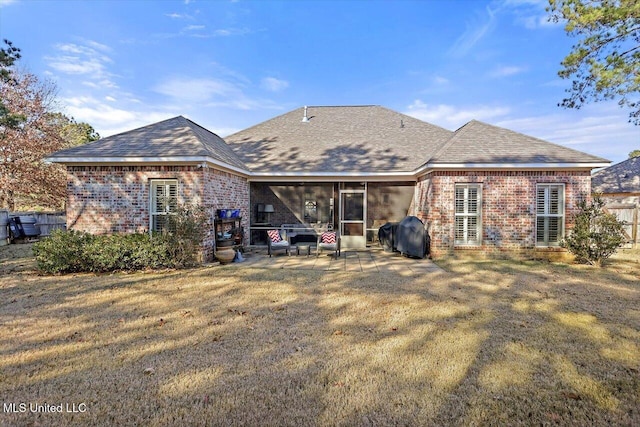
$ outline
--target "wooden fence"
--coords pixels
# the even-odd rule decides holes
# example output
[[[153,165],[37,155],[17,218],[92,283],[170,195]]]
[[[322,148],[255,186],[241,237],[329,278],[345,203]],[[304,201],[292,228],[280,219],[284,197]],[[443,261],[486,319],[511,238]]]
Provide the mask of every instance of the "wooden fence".
[[[638,204],[616,203],[608,203],[605,209],[608,212],[616,215],[618,219],[624,223],[624,228],[627,239],[627,247],[637,247],[640,243],[640,236],[639,232],[640,222],[640,216]]]
[[[54,229],[66,229],[66,216],[65,212],[9,212],[5,210],[0,210],[0,245],[6,244],[8,240],[8,229],[7,224],[9,216],[30,216],[36,219],[36,225],[40,227],[41,237],[49,236]]]
[[[5,210],[0,210],[0,246],[6,245],[8,242],[8,227],[7,225],[9,216],[9,212]]]

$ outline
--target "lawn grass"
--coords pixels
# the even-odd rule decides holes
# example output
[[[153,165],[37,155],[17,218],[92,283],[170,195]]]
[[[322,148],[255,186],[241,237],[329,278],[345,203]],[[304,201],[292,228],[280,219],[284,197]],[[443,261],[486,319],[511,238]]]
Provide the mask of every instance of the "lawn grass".
[[[538,262],[446,259],[438,263],[448,271],[410,277],[380,274],[240,268],[236,265],[167,272],[101,275],[38,276],[26,248],[19,253],[0,246],[0,394],[4,403],[59,405],[87,409],[80,413],[0,413],[0,425],[310,425],[640,425],[640,256],[636,253],[617,256],[605,269]]]

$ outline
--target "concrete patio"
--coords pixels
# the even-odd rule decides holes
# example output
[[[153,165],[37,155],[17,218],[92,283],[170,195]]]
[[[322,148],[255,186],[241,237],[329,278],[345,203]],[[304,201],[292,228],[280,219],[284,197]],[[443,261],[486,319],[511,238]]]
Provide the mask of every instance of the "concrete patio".
[[[444,271],[429,259],[415,259],[402,256],[398,253],[387,253],[379,248],[372,248],[365,250],[344,250],[339,258],[335,260],[332,253],[324,252],[317,257],[314,248],[310,256],[303,254],[297,255],[294,249],[289,257],[284,252],[279,252],[269,257],[266,250],[261,248],[250,248],[245,251],[245,261],[241,263],[233,263],[228,265],[239,267],[314,270],[388,273],[404,275],[413,275]]]

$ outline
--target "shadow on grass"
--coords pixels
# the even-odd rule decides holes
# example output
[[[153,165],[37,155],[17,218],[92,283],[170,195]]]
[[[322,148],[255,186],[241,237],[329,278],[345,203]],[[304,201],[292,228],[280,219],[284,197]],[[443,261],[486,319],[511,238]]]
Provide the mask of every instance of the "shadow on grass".
[[[579,424],[634,424],[638,423],[640,344],[639,285],[628,272],[598,271],[546,263],[468,262],[450,265],[452,273],[406,276],[379,274],[220,267],[173,272],[49,277],[8,275],[1,286],[8,299],[0,305],[0,392],[14,401],[85,402],[89,410],[82,414],[1,414],[0,423],[66,425],[142,424],[277,425],[342,425]]]

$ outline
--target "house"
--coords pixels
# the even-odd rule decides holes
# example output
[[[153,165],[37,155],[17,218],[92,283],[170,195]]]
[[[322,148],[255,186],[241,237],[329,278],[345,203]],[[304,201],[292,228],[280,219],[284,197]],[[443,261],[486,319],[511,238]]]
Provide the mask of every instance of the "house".
[[[595,173],[592,178],[592,189],[593,193],[601,194],[603,198],[607,203],[605,207],[609,211],[617,215],[618,219],[625,222],[625,230],[628,240],[632,245],[637,246],[640,242],[640,233],[637,231],[640,226],[640,157],[634,157],[606,168]]]
[[[247,241],[253,245],[260,240],[260,230],[285,224],[328,224],[340,230],[343,247],[362,248],[374,241],[378,226],[416,214],[428,227],[434,255],[457,250],[557,250],[580,200],[591,193],[591,170],[609,165],[608,160],[474,120],[453,132],[380,106],[302,107],[234,134],[223,139],[181,116],[53,154],[49,160],[67,165],[68,179],[67,227],[97,233],[127,232],[158,229],[174,200],[198,202],[214,213],[217,208],[240,208]],[[203,243],[208,254],[213,250],[213,234]]]

